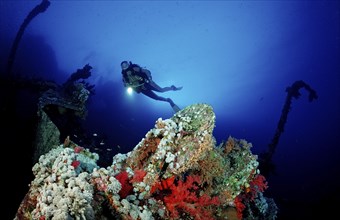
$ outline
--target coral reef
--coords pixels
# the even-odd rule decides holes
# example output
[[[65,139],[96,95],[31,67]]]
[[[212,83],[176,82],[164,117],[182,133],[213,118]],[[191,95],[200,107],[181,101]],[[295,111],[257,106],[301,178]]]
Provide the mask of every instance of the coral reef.
[[[98,155],[78,145],[66,137],[65,142],[40,157],[38,162],[33,166],[34,180],[30,183],[30,188],[18,209],[15,219],[133,219],[137,220],[164,219],[276,219],[277,207],[272,199],[263,196],[268,185],[258,168],[257,156],[252,154],[250,150],[252,145],[246,141],[231,137],[225,142],[217,146],[212,134],[215,124],[215,115],[211,106],[204,104],[194,104],[179,111],[173,117],[164,120],[160,118],[155,122],[155,127],[148,131],[143,139],[137,144],[133,150],[125,154],[118,154],[113,157],[112,164],[106,168],[97,166]]]

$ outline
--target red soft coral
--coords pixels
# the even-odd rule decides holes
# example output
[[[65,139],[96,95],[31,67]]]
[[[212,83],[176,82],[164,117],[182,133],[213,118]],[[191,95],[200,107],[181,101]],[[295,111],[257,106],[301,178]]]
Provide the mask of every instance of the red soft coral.
[[[80,161],[74,160],[74,162],[73,160],[71,164],[75,169],[80,165]]]
[[[253,185],[257,187],[260,192],[264,192],[264,190],[268,188],[268,185],[266,180],[264,176],[259,174],[255,176],[251,183]]]
[[[245,208],[246,208],[245,204],[255,200],[254,199],[259,195],[257,194],[261,192],[265,192],[263,191],[268,188],[267,182],[264,176],[259,174],[255,176],[252,179],[249,184],[250,186],[247,188],[245,188],[245,192],[242,193],[237,196],[234,201],[235,207],[237,211],[237,217],[242,220],[242,214]]]
[[[237,215],[238,219],[242,219],[243,215],[243,211],[246,207],[242,202],[242,198],[239,194],[239,196],[237,196],[234,200],[235,207],[237,211]]]
[[[141,182],[143,181],[143,179],[146,175],[147,174],[146,171],[145,171],[141,169],[142,170],[136,170],[134,171],[134,175],[132,179],[131,178],[130,183]]]
[[[196,219],[200,220],[200,219],[204,220],[209,219],[214,219],[213,214],[211,208],[212,205],[219,205],[220,203],[217,196],[212,198],[205,194],[198,196],[199,185],[201,182],[200,177],[196,175],[188,176],[186,182],[180,181],[176,184],[170,185],[171,194],[164,197],[164,202],[170,214],[170,217],[176,219],[180,217],[180,211],[189,214]]]
[[[259,174],[255,176],[250,183],[250,191],[248,196],[251,201],[252,201],[256,198],[258,193],[260,192],[264,192],[264,190],[268,188],[267,182],[264,176]]]
[[[80,153],[80,152],[84,151],[84,148],[79,146],[76,146],[74,149],[75,154],[76,153]]]
[[[162,179],[161,181],[155,183],[151,188],[150,193],[152,194],[158,190],[165,190],[170,189],[170,185],[171,186],[174,184],[175,176],[173,176],[166,179]]]
[[[127,171],[123,171],[121,172],[114,177],[120,182],[122,187],[119,193],[121,199],[125,199],[127,196],[133,192],[133,187],[131,183],[129,183],[129,179]]]

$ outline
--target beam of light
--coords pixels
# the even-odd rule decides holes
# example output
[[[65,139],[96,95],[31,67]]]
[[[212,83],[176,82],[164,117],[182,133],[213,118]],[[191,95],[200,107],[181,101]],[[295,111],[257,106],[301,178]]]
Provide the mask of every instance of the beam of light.
[[[134,90],[130,87],[128,87],[127,90],[128,95],[132,95],[133,91]]]

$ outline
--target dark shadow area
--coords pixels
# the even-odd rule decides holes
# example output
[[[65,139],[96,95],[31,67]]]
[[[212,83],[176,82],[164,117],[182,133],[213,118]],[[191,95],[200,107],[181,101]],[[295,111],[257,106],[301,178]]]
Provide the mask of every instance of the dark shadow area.
[[[58,83],[64,81],[70,73],[64,73],[59,70],[55,54],[51,46],[47,44],[45,40],[42,36],[30,34],[27,34],[23,39],[20,47],[18,50],[17,58],[13,67],[13,71],[14,75],[25,76],[35,78],[41,78],[45,80],[54,81]]]
[[[6,153],[7,159],[2,161],[7,181],[5,181],[5,189],[12,193],[6,200],[6,209],[3,215],[6,219],[13,219],[20,203],[27,192],[29,184],[33,177],[32,171],[33,161],[33,153],[34,149],[32,148],[36,135],[38,100],[42,92],[47,88],[40,82],[51,82],[51,80],[56,80],[66,77],[58,68],[55,55],[51,47],[45,43],[43,37],[35,35],[27,35],[23,40],[21,46],[18,50],[17,59],[13,63],[12,69],[13,73],[9,76],[5,73],[4,62],[1,66],[0,83],[0,118],[2,130],[1,134],[2,144]],[[3,48],[9,48],[6,43],[2,41]],[[2,52],[1,57],[7,60],[7,57]],[[4,164],[10,160],[11,166]]]
[[[1,213],[4,219],[13,219],[18,207],[29,187],[28,186],[33,177],[32,170],[32,156],[33,152],[32,145],[35,135],[36,118],[35,115],[37,96],[27,91],[21,91],[2,85],[0,89],[0,100],[7,100],[7,103],[1,102],[1,107],[0,118],[2,130],[1,135],[1,144],[5,153],[1,166],[5,168],[3,176],[6,181],[3,182],[7,194],[6,198],[5,213]]]
[[[29,35],[23,39],[21,47],[18,51],[17,58],[12,65],[13,73],[9,78],[5,72],[5,65],[2,61],[0,79],[0,114],[0,118],[2,130],[1,134],[2,144],[8,158],[1,161],[4,163],[11,159],[11,166],[4,164],[6,180],[5,183],[5,189],[12,193],[6,200],[6,209],[3,215],[7,219],[13,219],[19,205],[28,189],[28,185],[33,178],[32,169],[33,163],[32,159],[33,153],[32,145],[35,135],[37,120],[37,106],[40,90],[33,82],[37,79],[44,79],[48,80],[55,79],[61,74],[58,68],[54,53],[51,47],[45,43],[41,36]],[[4,48],[9,48],[9,43],[3,40],[1,44]],[[2,52],[1,57],[4,62],[9,58]]]

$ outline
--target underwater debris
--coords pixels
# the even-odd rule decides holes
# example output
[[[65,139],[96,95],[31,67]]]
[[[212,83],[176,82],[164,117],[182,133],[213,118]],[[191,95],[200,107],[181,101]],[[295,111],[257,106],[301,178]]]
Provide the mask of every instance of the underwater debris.
[[[265,176],[275,172],[275,166],[272,162],[272,158],[279,142],[280,137],[284,130],[285,125],[287,121],[288,114],[291,109],[292,98],[298,99],[301,95],[299,91],[301,88],[305,88],[309,93],[308,99],[310,103],[318,98],[316,91],[311,88],[308,84],[301,80],[296,81],[290,86],[286,88],[287,95],[286,98],[279,121],[278,122],[276,130],[270,144],[269,144],[266,152],[261,153],[259,158],[260,164],[260,168],[262,172]]]
[[[10,53],[8,60],[7,67],[7,75],[10,76],[12,72],[13,62],[14,64],[16,54],[18,47],[26,28],[27,28],[28,25],[37,15],[46,11],[50,4],[51,3],[47,0],[42,0],[42,2],[38,5],[33,8],[27,16],[21,25],[16,35],[16,37],[11,48]]]
[[[97,154],[77,145],[67,138],[66,145],[62,144],[40,157],[38,162],[33,166],[34,179],[16,214],[15,220],[36,219],[100,219],[104,216],[109,219],[134,219],[139,220],[162,219],[229,219],[236,216],[240,219],[275,219],[277,211],[274,201],[263,196],[268,184],[258,169],[257,156],[252,154],[250,150],[252,145],[246,141],[230,137],[227,143],[216,146],[212,133],[215,125],[215,115],[211,106],[204,104],[194,104],[179,111],[173,117],[164,120],[160,118],[155,122],[155,127],[146,133],[145,137],[137,144],[133,150],[125,154],[116,154],[111,165],[105,168],[99,167],[96,162],[100,159]]]
[[[81,79],[85,79],[91,76],[91,71],[92,67],[87,63],[82,69],[78,69],[75,73],[73,73],[65,83],[61,85],[53,84],[56,86],[48,88],[48,90],[41,92],[38,102],[38,113],[37,111],[38,120],[36,136],[34,146],[34,154],[33,161],[37,162],[39,157],[49,151],[60,142],[60,138],[65,138],[71,133],[64,134],[65,132],[62,126],[69,125],[64,121],[73,122],[80,118],[83,119],[87,116],[87,102],[90,95],[94,93],[94,86],[84,81],[78,81]],[[80,139],[79,135],[73,134],[73,137]],[[72,127],[78,127],[79,130],[81,126],[77,126],[75,122]]]

